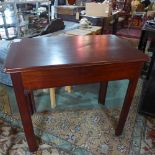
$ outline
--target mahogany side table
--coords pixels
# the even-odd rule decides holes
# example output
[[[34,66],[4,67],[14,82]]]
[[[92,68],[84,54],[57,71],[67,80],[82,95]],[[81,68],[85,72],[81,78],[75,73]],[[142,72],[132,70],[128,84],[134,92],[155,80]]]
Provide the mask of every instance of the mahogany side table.
[[[117,136],[121,134],[123,130],[137,83],[141,70],[143,66],[144,62],[148,60],[148,56],[143,53],[132,47],[125,41],[113,35],[89,35],[87,36],[56,37],[52,38],[26,38],[21,41],[22,42],[14,43],[11,45],[9,53],[6,60],[5,67],[5,71],[11,74],[14,89],[18,106],[22,121],[23,127],[30,151],[32,152],[36,151],[38,147],[34,133],[33,128],[31,117],[31,113],[33,102],[33,97],[30,92],[36,89],[56,87],[70,85],[89,83],[93,83],[100,82],[101,86],[99,94],[99,101],[103,103],[105,95],[107,83],[111,80],[129,79],[129,83],[128,87],[122,108],[116,129],[115,128],[115,133]]]

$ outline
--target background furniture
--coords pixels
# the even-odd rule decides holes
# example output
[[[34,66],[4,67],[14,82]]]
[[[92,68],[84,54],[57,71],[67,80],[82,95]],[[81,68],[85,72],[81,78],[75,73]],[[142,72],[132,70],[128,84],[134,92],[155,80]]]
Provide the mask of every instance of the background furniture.
[[[70,21],[78,22],[80,18],[80,12],[86,8],[84,6],[70,5],[58,5],[56,8],[57,11],[56,12],[58,18],[62,18],[63,20]]]
[[[149,67],[147,74],[146,80],[147,79],[149,79],[150,74],[152,70],[153,65],[155,58],[155,44],[154,46],[155,40],[155,21],[147,21],[144,25],[142,29],[140,38],[138,48],[140,50],[142,50],[145,54],[147,43],[150,42],[150,47],[149,45],[148,51],[152,53],[152,55]]]
[[[91,26],[87,28],[79,28],[68,31],[65,32],[65,34],[70,35],[96,35],[101,34],[101,29],[103,29],[99,26]]]
[[[55,88],[50,88],[49,92],[50,90],[50,95],[51,107],[53,110],[56,106],[56,97]],[[71,86],[65,86],[65,91],[68,91],[66,92],[71,93]]]
[[[79,28],[80,27],[79,23],[74,22],[70,21],[64,21],[65,28],[62,30],[61,30],[51,33],[45,35],[41,35],[34,37],[37,38],[47,37],[58,36],[65,36],[65,33],[68,31]]]
[[[30,33],[35,33],[38,31],[33,29],[33,32],[30,31],[29,15],[30,16],[35,15],[36,18],[39,17],[40,12],[39,9],[40,3],[46,3],[48,8],[48,16],[47,20],[50,21],[51,18],[49,17],[51,16],[50,9],[50,1],[48,0],[36,0],[30,1],[32,0],[20,1],[13,1],[9,0],[11,1],[1,2],[0,5],[0,13],[2,17],[3,21],[1,25],[0,26],[2,28],[4,28],[6,37],[5,38],[7,39],[18,38],[22,37],[27,36],[27,37],[33,35]],[[10,28],[12,28],[12,34],[14,35],[10,36],[8,29]],[[26,5],[31,4],[36,7],[29,7]],[[39,26],[39,22],[37,19],[36,27]],[[45,26],[44,24],[44,26],[43,29]],[[1,36],[4,38],[2,35]],[[46,24],[48,24],[47,22]],[[31,24],[32,26],[32,23]]]
[[[93,26],[101,26],[102,28],[101,32],[102,34],[109,33],[116,34],[117,28],[118,19],[120,11],[114,11],[111,13],[113,14],[107,17],[102,17],[92,16],[82,15],[81,18],[86,18],[91,22]]]
[[[138,48],[141,50],[145,53],[146,53],[146,48],[149,53],[150,57],[150,61],[148,69],[147,68],[145,75],[146,73],[146,79],[144,83],[141,103],[139,107],[139,111],[142,115],[143,114],[155,117],[155,103],[154,105],[155,97],[155,68],[154,64],[155,60],[155,20],[154,22],[154,26],[153,24],[150,24],[154,21],[149,21],[147,22],[146,22],[142,30],[140,39]],[[151,52],[151,56],[150,54]]]
[[[145,80],[144,83],[142,93],[142,97],[141,102],[139,108],[139,113],[141,114],[150,116],[155,117],[155,103],[154,105],[155,97],[155,66],[153,66],[152,69],[152,71],[148,80]]]

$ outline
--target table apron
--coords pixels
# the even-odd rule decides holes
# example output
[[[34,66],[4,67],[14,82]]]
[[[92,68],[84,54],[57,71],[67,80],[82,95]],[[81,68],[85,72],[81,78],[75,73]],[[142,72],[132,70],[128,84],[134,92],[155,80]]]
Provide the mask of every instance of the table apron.
[[[137,62],[135,63],[115,64],[99,65],[83,66],[60,68],[50,68],[46,69],[29,71],[23,72],[21,74],[24,88],[29,90],[36,89],[46,88],[64,86],[68,85],[72,85],[86,83],[93,83],[97,82],[106,81],[126,79],[133,79],[138,76],[139,76],[141,69],[143,65],[143,62]]]

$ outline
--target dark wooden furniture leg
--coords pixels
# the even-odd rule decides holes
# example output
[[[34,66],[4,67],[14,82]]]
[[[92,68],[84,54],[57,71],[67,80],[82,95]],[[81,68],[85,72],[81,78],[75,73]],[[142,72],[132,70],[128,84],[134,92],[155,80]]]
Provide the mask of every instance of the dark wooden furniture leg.
[[[153,50],[153,53],[149,67],[146,78],[148,80],[150,76],[154,63],[155,59],[155,52]]]
[[[138,47],[138,49],[143,51],[145,54],[145,50],[147,42],[148,36],[147,37],[147,32],[144,30],[142,30],[139,42]]]
[[[115,130],[115,135],[117,136],[121,135],[122,132],[127,118],[128,114],[132,101],[136,87],[138,81],[138,77],[135,79],[133,79],[129,81],[129,83],[127,91],[123,105],[120,115],[119,119],[118,124]]]
[[[33,91],[27,90],[26,89],[25,94],[26,98],[28,103],[29,103],[29,109],[32,115],[33,114],[37,111],[36,110],[34,98]]]
[[[115,35],[117,31],[118,19],[118,15],[116,15],[113,17],[114,23],[112,25],[112,34],[114,34]]]
[[[99,103],[104,104],[105,104],[106,93],[107,91],[108,82],[100,82],[99,96],[98,101]]]
[[[102,23],[101,34],[104,34],[105,22],[105,18],[103,18]]]
[[[21,75],[20,73],[13,73],[15,74],[11,74],[11,78],[12,80],[15,93],[17,102],[19,109],[20,114],[26,138],[30,151],[33,152],[37,150],[38,148],[38,147],[34,133],[33,128],[32,122],[31,120],[31,116],[29,110],[29,105],[27,104],[30,104],[25,101],[27,101],[25,95],[24,96],[24,91]]]

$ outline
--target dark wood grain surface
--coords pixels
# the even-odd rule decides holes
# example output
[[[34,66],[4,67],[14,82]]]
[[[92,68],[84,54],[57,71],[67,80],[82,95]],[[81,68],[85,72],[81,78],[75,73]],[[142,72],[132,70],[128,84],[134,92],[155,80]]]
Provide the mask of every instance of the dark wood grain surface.
[[[129,62],[143,61],[147,57],[133,47],[128,42],[113,35],[95,35],[93,36],[82,36],[62,37],[40,38],[35,38],[37,39],[31,38],[23,39],[21,42],[12,44],[6,61],[5,68],[6,72],[14,72],[32,69],[36,67],[39,68],[50,67],[54,68],[61,67],[66,67],[69,65],[76,66],[80,65],[99,64],[104,64],[124,62],[126,63]]]

